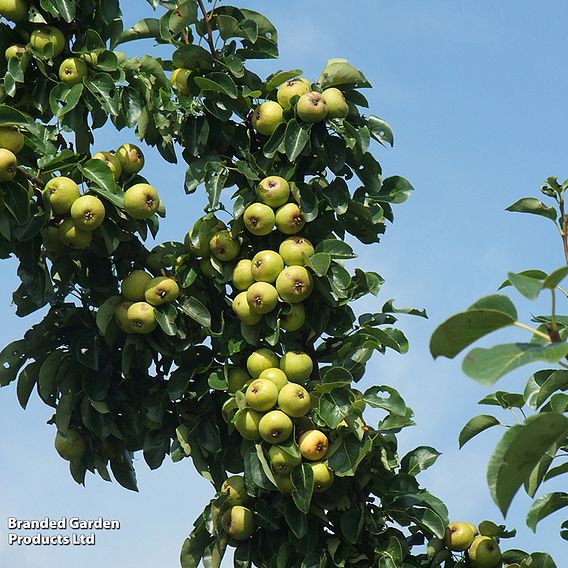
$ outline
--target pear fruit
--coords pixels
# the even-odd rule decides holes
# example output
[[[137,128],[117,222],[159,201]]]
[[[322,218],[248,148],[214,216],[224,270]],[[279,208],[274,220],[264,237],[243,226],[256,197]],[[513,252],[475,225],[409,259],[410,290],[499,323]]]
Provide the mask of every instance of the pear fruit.
[[[301,458],[299,455],[293,456],[275,444],[269,448],[269,458],[271,469],[275,474],[280,475],[290,474],[293,468],[301,463]]]
[[[127,317],[131,324],[134,333],[141,334],[148,334],[155,330],[158,324],[155,318],[155,308],[143,300],[132,304],[127,311]]]
[[[69,86],[72,86],[82,82],[83,78],[87,76],[88,71],[88,67],[85,61],[76,57],[71,57],[64,60],[59,67],[59,77],[61,81]]]
[[[17,159],[13,152],[9,150],[4,148],[0,148],[0,182],[7,182],[12,180],[16,176],[17,170]]]
[[[0,0],[0,15],[10,21],[17,23],[23,21],[28,15],[29,6],[27,0]]]
[[[25,142],[24,136],[17,126],[0,126],[0,148],[8,150],[15,154],[22,150]]]
[[[277,252],[270,250],[262,250],[255,255],[252,260],[251,271],[253,277],[255,281],[260,282],[274,283],[276,281],[277,277],[284,268],[284,261],[281,256]]]
[[[65,245],[61,242],[59,238],[58,227],[49,225],[41,230],[41,234],[43,239],[43,244],[47,252],[58,254],[64,252],[66,249]]]
[[[81,250],[86,248],[91,244],[92,238],[92,232],[78,229],[71,218],[66,218],[58,228],[58,236],[61,242],[74,249]]]
[[[267,205],[260,203],[254,203],[245,209],[243,216],[243,221],[247,230],[254,235],[259,236],[266,236],[273,230],[275,223],[275,214],[272,208]]]
[[[225,503],[230,506],[241,505],[245,505],[249,499],[247,492],[246,493],[245,481],[243,477],[234,475],[227,478],[223,483],[221,487],[221,493],[227,496]]]
[[[278,230],[287,235],[293,235],[301,231],[305,225],[305,220],[299,206],[295,203],[288,203],[277,209],[275,216],[275,223]]]
[[[238,290],[247,290],[255,281],[252,274],[252,261],[248,259],[241,259],[236,265],[233,271],[232,276],[232,282],[234,287]]]
[[[342,92],[338,88],[332,87],[323,91],[322,95],[326,103],[328,112],[327,113],[327,119],[340,118],[346,118],[349,113],[349,107]]]
[[[64,459],[71,462],[77,461],[81,459],[85,453],[86,449],[86,441],[82,434],[75,430],[69,430],[65,433],[57,432],[54,443],[57,453]]]
[[[248,406],[254,410],[262,412],[272,409],[275,406],[278,399],[278,389],[274,383],[268,380],[259,378],[252,381],[249,385],[246,391],[246,401]]]
[[[209,245],[211,254],[221,261],[230,261],[235,259],[238,255],[240,251],[240,244],[238,239],[233,237],[228,230],[221,230],[211,237]]]
[[[30,43],[33,49],[41,53],[46,53],[53,57],[57,57],[63,50],[65,46],[65,38],[62,32],[58,29],[52,26],[45,26],[33,30],[30,36]]]
[[[117,324],[122,331],[126,333],[134,333],[134,330],[130,321],[127,314],[128,310],[133,303],[132,301],[124,301],[119,304],[115,310],[114,314],[115,320]]]
[[[121,164],[123,174],[130,176],[139,172],[143,167],[145,162],[144,155],[139,147],[133,144],[126,143],[122,145],[117,149],[116,154]]]
[[[159,276],[151,279],[146,285],[144,295],[146,302],[154,306],[158,306],[175,301],[178,298],[180,291],[178,284],[173,278],[163,276]]]
[[[309,257],[310,257],[315,253],[315,249],[310,241],[304,237],[296,235],[287,238],[279,245],[279,253],[287,266],[305,266]]]
[[[313,281],[311,275],[304,267],[298,266],[291,266],[285,268],[278,276],[275,285],[279,295],[282,300],[293,304],[301,302],[305,300],[311,295],[313,288]]]
[[[102,201],[98,198],[92,195],[84,195],[74,201],[70,209],[70,214],[76,227],[81,230],[88,231],[92,231],[99,227],[103,222],[105,217],[105,209]]]
[[[17,44],[15,44],[8,47],[5,51],[5,55],[6,61],[13,57],[23,57],[27,52],[26,46]]]
[[[236,429],[245,440],[256,441],[260,440],[259,425],[261,419],[263,415],[261,413],[249,408],[246,408],[240,411],[234,423]]]
[[[246,325],[253,326],[260,322],[263,316],[253,310],[247,300],[247,292],[244,291],[237,294],[232,303],[232,309],[236,316]]]
[[[274,478],[277,487],[279,491],[283,494],[287,495],[291,495],[295,488],[291,479],[291,475],[275,475]]]
[[[106,165],[110,168],[112,173],[115,180],[117,180],[121,177],[122,173],[122,168],[121,163],[117,156],[110,152],[96,152],[92,157],[92,159],[96,159],[104,161]]]
[[[282,387],[278,395],[278,407],[290,417],[298,418],[307,414],[310,409],[310,395],[304,387],[298,384],[292,383],[288,383]]]
[[[286,375],[289,381],[296,383],[301,383],[307,380],[310,376],[313,370],[313,362],[310,356],[304,352],[294,351],[288,351],[282,356],[280,363],[280,368]]]
[[[266,369],[278,367],[279,365],[279,361],[278,356],[274,352],[267,348],[261,348],[250,355],[247,359],[246,365],[249,373],[254,379],[259,378],[261,372]]]
[[[252,380],[249,374],[243,369],[236,367],[229,369],[227,374],[228,390],[229,393],[233,394],[237,391],[242,389],[248,382]]]
[[[152,279],[152,276],[143,270],[133,270],[123,281],[121,287],[121,293],[127,300],[131,300],[132,302],[145,301],[145,291],[148,284]]]
[[[271,101],[265,101],[254,110],[252,117],[252,123],[253,127],[258,133],[266,136],[270,136],[275,131],[279,124],[284,121],[283,113],[283,109],[277,102]]]
[[[244,541],[249,539],[254,534],[255,530],[254,516],[251,510],[241,505],[237,505],[226,511],[222,518],[222,526],[227,535],[238,541]]]
[[[279,410],[273,410],[263,415],[259,423],[259,433],[263,440],[272,444],[280,444],[286,441],[292,433],[293,429],[292,419],[283,412]]]
[[[469,523],[461,522],[452,522],[447,526],[444,537],[444,541],[446,545],[450,550],[460,552],[467,550],[471,545],[475,537],[475,531]]]
[[[262,371],[259,376],[259,380],[268,380],[275,384],[278,390],[279,391],[289,382],[284,372],[278,368],[270,368]]]
[[[329,443],[327,436],[319,430],[315,429],[311,429],[301,434],[299,441],[300,452],[305,459],[312,461],[318,461],[323,459],[327,454]]]
[[[328,113],[328,110],[326,101],[322,94],[315,92],[309,92],[301,95],[296,105],[296,111],[297,115],[303,122],[310,123],[316,123],[325,120]]]
[[[199,220],[195,223],[193,227],[187,234],[185,240],[186,247],[197,256],[204,257],[209,257],[211,253],[209,246],[212,237],[218,232],[226,229],[225,224],[214,216],[208,218]]]
[[[302,303],[292,304],[289,312],[285,314],[283,313],[280,314],[280,326],[283,330],[292,332],[301,329],[305,322],[305,309]]]
[[[67,177],[62,176],[53,178],[46,183],[44,191],[44,195],[46,195],[52,209],[55,214],[63,214],[68,213],[72,205],[80,196],[79,188],[73,180]]]
[[[274,310],[278,303],[278,293],[276,289],[273,285],[266,282],[257,282],[250,286],[246,293],[246,298],[252,312],[259,314],[267,314]]]
[[[145,183],[138,183],[127,189],[124,195],[124,207],[128,215],[134,219],[139,220],[144,220],[149,218],[158,210],[160,203],[159,197],[155,188],[149,184]],[[124,160],[121,160],[122,171],[125,172]]]
[[[229,425],[232,421],[234,416],[238,410],[238,405],[236,401],[235,397],[232,397],[226,401],[223,405],[221,411],[224,421]]]
[[[311,92],[311,83],[306,78],[294,78],[284,83],[278,88],[277,95],[278,103],[285,109],[290,107],[290,100],[294,97],[300,97],[304,94]]]
[[[172,73],[170,77],[170,83],[173,89],[177,91],[180,95],[185,96],[190,96],[190,91],[188,85],[188,81],[191,74],[191,70],[180,68],[176,68]]]
[[[501,565],[502,556],[500,548],[497,542],[488,536],[476,536],[468,550],[469,559],[474,568],[495,568]]]
[[[275,209],[283,205],[288,201],[290,194],[290,187],[288,183],[284,178],[277,176],[270,176],[263,179],[258,185],[256,189],[256,193],[258,198],[262,203]]]
[[[325,491],[330,488],[333,482],[333,474],[324,462],[310,463],[313,472],[314,490],[315,493],[320,493]]]

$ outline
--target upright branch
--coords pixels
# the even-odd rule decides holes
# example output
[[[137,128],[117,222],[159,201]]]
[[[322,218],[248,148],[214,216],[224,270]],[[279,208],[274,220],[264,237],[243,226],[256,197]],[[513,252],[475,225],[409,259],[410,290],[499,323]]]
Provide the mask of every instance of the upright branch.
[[[207,29],[207,41],[212,55],[216,58],[216,53],[214,41],[213,36],[213,32],[211,24],[211,15],[207,11],[204,5],[203,0],[198,0],[199,5],[204,17]]]
[[[568,265],[568,220],[565,213],[564,199],[561,197],[559,204],[559,208],[561,216],[561,234],[562,238],[566,264]]]

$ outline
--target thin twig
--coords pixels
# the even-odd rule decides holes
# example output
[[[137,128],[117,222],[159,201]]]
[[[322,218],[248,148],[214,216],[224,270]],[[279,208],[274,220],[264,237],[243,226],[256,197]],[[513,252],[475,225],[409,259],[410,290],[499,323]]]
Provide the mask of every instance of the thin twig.
[[[521,328],[531,332],[532,333],[550,342],[551,340],[550,336],[536,329],[524,324],[520,322],[516,322],[512,325],[514,325]]]
[[[38,186],[43,189],[45,186],[45,184],[43,180],[29,173],[25,170],[23,168],[17,167],[18,171],[24,175],[27,179],[37,186]]]
[[[211,22],[211,16],[206,10],[204,5],[203,0],[198,0],[199,5],[204,17],[206,24],[207,29],[208,37],[207,41],[212,55],[216,58],[216,53]]]
[[[566,217],[564,205],[564,199],[562,198],[559,203],[559,207],[561,215],[561,234],[562,238],[566,264],[568,264],[568,218]]]

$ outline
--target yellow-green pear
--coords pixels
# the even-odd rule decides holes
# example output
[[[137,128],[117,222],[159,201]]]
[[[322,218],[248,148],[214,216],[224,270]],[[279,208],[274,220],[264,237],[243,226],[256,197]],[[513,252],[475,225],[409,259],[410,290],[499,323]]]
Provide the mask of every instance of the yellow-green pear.
[[[92,231],[99,227],[103,222],[105,217],[105,208],[103,202],[95,196],[91,195],[84,195],[75,200],[72,204],[70,210],[70,214],[76,227],[81,230],[88,231]]]
[[[309,258],[315,253],[315,249],[309,240],[302,236],[295,235],[287,238],[279,245],[279,253],[287,266],[305,266]]]
[[[133,303],[132,301],[122,301],[116,308],[114,314],[115,320],[117,324],[122,331],[126,333],[134,333],[134,330],[130,321],[127,314],[128,310]]]
[[[227,478],[223,483],[221,487],[221,493],[227,496],[224,503],[229,506],[244,505],[249,501],[249,497],[246,491],[245,481],[243,477],[234,475]]]
[[[57,214],[63,214],[68,213],[72,205],[80,196],[79,188],[73,180],[64,176],[60,176],[51,179],[45,184],[44,194],[49,202],[54,213]]]
[[[257,314],[267,314],[274,310],[278,303],[278,294],[277,290],[273,285],[266,282],[256,282],[247,289],[246,296],[247,301],[252,311]]]
[[[247,300],[247,292],[244,291],[237,294],[232,303],[232,308],[236,316],[246,325],[253,326],[260,322],[262,318],[262,315],[252,310],[252,309]]]
[[[300,452],[305,459],[312,461],[318,461],[324,458],[327,453],[329,445],[329,441],[326,435],[318,429],[311,429],[301,434],[298,441],[299,443]]]
[[[232,538],[238,541],[244,541],[249,539],[254,534],[255,530],[254,516],[251,510],[241,505],[237,505],[226,511],[222,518],[222,525],[226,533]]]
[[[324,462],[318,462],[312,463],[310,465],[312,469],[314,484],[314,492],[319,493],[323,492],[329,489],[333,482],[333,473]]]
[[[293,468],[301,463],[301,459],[300,455],[291,455],[280,447],[276,445],[272,445],[269,450],[269,457],[271,468],[276,475],[283,475],[290,474]]]
[[[282,387],[278,395],[278,407],[289,416],[295,418],[301,417],[307,414],[310,409],[311,402],[309,393],[307,391],[303,386],[293,383],[288,383]]]
[[[286,375],[289,381],[297,383],[301,383],[307,380],[311,375],[313,368],[313,362],[310,356],[304,352],[294,351],[287,351],[282,357],[280,361],[280,368]]]
[[[273,208],[278,208],[288,201],[290,194],[290,187],[287,181],[283,178],[279,176],[270,176],[263,179],[258,185],[256,189],[257,196],[262,203]]]
[[[296,304],[292,304],[288,313],[281,313],[280,318],[280,326],[283,330],[292,332],[301,329],[305,322],[305,309],[302,303],[298,303]]]
[[[176,68],[172,73],[170,77],[170,83],[173,89],[183,96],[190,96],[190,91],[188,87],[188,81],[191,74],[191,70],[180,68]]]
[[[285,109],[290,106],[290,99],[296,96],[299,97],[311,91],[311,83],[306,78],[295,78],[287,81],[278,88],[277,95],[278,103]]]
[[[133,303],[127,310],[127,317],[131,324],[134,333],[141,334],[148,334],[155,330],[157,326],[157,322],[155,318],[155,308],[146,302],[141,301]]]
[[[137,220],[142,220],[150,218],[159,208],[160,202],[158,194],[155,188],[149,184],[145,183],[139,183],[130,187],[124,194],[124,206],[127,214]],[[122,167],[124,173],[124,162],[121,160]]]
[[[258,378],[263,370],[276,367],[279,367],[279,360],[277,354],[268,348],[261,348],[250,355],[247,359],[247,369],[249,373],[254,379]]]
[[[263,414],[249,408],[246,408],[240,411],[234,423],[236,429],[245,440],[256,441],[260,440],[259,424]]]
[[[327,104],[322,94],[315,92],[310,92],[302,95],[296,105],[296,111],[297,115],[303,122],[310,123],[322,122],[326,117],[328,113]]]
[[[292,433],[293,429],[293,423],[289,416],[280,410],[272,410],[263,415],[259,423],[258,427],[261,438],[265,441],[271,444],[280,444],[286,441]]]
[[[0,148],[0,182],[7,182],[12,180],[16,176],[17,170],[17,159],[13,152],[9,150],[4,148]]]
[[[284,261],[280,254],[272,250],[261,250],[253,258],[251,268],[252,275],[255,281],[260,282],[274,283],[276,281],[277,277],[284,268]]]
[[[252,275],[252,261],[248,259],[241,259],[236,265],[233,271],[232,276],[232,282],[234,287],[238,290],[247,290],[255,281]]]
[[[272,208],[262,203],[254,203],[245,209],[243,216],[243,221],[247,230],[254,235],[259,236],[265,236],[269,234],[274,227],[276,220],[275,214]]]
[[[209,243],[209,247],[211,254],[221,261],[230,261],[235,259],[238,255],[240,251],[240,243],[238,238],[233,237],[229,230],[222,230],[214,234]]]
[[[229,369],[227,374],[228,390],[229,393],[233,394],[244,387],[248,382],[252,380],[248,372],[240,368],[237,367]]]
[[[338,88],[332,87],[323,91],[322,95],[326,103],[328,112],[327,113],[327,119],[340,118],[346,118],[349,113],[349,107],[342,92]]]
[[[24,135],[21,132],[17,126],[0,126],[0,147],[10,151],[14,154],[17,154],[23,148],[25,141]]]
[[[471,545],[475,537],[475,530],[469,523],[461,522],[452,522],[447,527],[445,532],[444,541],[446,545],[450,550],[460,552],[467,550]]]
[[[30,38],[30,45],[38,52],[42,53],[49,49],[51,57],[57,57],[63,50],[65,46],[65,38],[62,32],[57,27],[46,25],[32,31]]]
[[[72,86],[82,82],[83,78],[87,76],[88,71],[88,67],[84,60],[75,57],[71,57],[64,60],[59,67],[59,77],[61,81],[69,86]]]
[[[270,136],[275,131],[279,124],[284,121],[283,113],[283,109],[276,101],[265,101],[254,110],[252,117],[252,123],[253,127],[258,133],[266,136]]]
[[[490,537],[481,535],[475,537],[468,551],[469,560],[474,568],[496,568],[501,566],[502,555],[498,543]]]
[[[97,159],[105,162],[105,163],[111,170],[113,174],[114,179],[117,180],[121,177],[122,173],[122,168],[121,163],[117,156],[110,152],[96,152],[92,157],[92,159]]]
[[[27,0],[0,0],[0,15],[10,21],[17,23],[23,21],[28,15],[29,6]]]
[[[153,277],[143,270],[138,269],[130,273],[123,281],[121,287],[121,293],[127,300],[131,300],[132,302],[143,301],[145,300],[145,291],[148,284],[152,279]]]
[[[61,457],[66,460],[72,462],[80,460],[86,452],[86,441],[82,434],[75,430],[69,430],[65,433],[57,431],[54,443],[56,450]]]
[[[309,272],[303,266],[291,266],[286,268],[278,275],[275,286],[281,299],[285,301],[293,304],[301,302],[307,299],[311,294],[313,290],[313,281]]]
[[[74,249],[81,250],[86,248],[91,244],[92,238],[92,232],[78,229],[71,218],[66,218],[58,228],[58,236],[61,242]]]
[[[275,384],[279,392],[288,382],[287,376],[281,369],[277,368],[268,368],[261,372],[258,378],[260,380],[268,380]]]
[[[162,276],[151,279],[146,285],[145,292],[144,294],[146,302],[154,306],[158,306],[175,301],[179,295],[180,291],[178,284],[173,278]]]
[[[143,167],[145,162],[144,155],[140,148],[136,145],[127,143],[122,145],[117,149],[116,154],[121,163],[123,173],[129,176],[138,173]]]
[[[287,235],[293,235],[301,231],[305,225],[305,219],[299,207],[296,203],[288,203],[277,209],[275,217],[275,223],[278,230]]]

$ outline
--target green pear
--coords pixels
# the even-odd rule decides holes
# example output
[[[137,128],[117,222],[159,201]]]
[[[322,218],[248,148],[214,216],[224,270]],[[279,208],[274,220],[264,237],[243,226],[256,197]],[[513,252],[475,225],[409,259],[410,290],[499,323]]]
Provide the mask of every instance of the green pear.
[[[261,419],[263,415],[261,413],[249,408],[245,408],[239,412],[234,424],[236,429],[245,440],[256,441],[260,440],[259,425]]]
[[[495,568],[501,565],[502,556],[500,548],[497,542],[488,536],[476,536],[468,549],[468,556],[474,568]]]
[[[298,418],[307,414],[310,409],[311,402],[309,393],[307,391],[303,386],[293,383],[288,383],[287,385],[283,386],[278,395],[278,407],[289,416],[294,418]]]
[[[274,383],[268,380],[259,378],[252,381],[247,388],[245,397],[248,406],[254,410],[262,412],[272,409],[275,406],[278,399],[278,389]]]
[[[46,183],[44,191],[44,195],[46,195],[52,209],[55,214],[63,214],[68,213],[72,205],[80,196],[79,188],[73,180],[67,177],[62,176],[53,178]]]
[[[245,505],[249,501],[249,497],[246,491],[245,482],[244,478],[241,476],[229,476],[223,483],[221,487],[221,493],[227,496],[225,502],[228,506]]]
[[[238,239],[232,236],[229,230],[223,230],[218,232],[210,238],[209,246],[211,254],[221,261],[230,261],[235,259],[238,255],[240,251],[240,243]]]
[[[270,465],[273,472],[278,475],[283,475],[290,474],[293,468],[301,463],[301,458],[299,455],[293,456],[277,445],[272,445],[269,450],[269,455]]]
[[[346,118],[349,113],[349,107],[342,92],[338,89],[333,87],[325,90],[322,94],[327,106],[327,119],[340,118]]]
[[[232,278],[232,282],[234,287],[238,290],[247,290],[255,281],[252,274],[252,261],[248,259],[241,259],[236,265],[233,271]]]
[[[274,283],[277,277],[284,268],[284,262],[281,256],[277,252],[270,250],[262,250],[253,257],[251,269],[252,275],[255,281],[260,282]]]
[[[148,334],[155,330],[158,324],[155,318],[155,308],[146,302],[142,301],[132,303],[127,312],[127,317],[131,324],[134,333],[141,334]]]
[[[75,57],[71,57],[64,60],[59,67],[59,77],[61,81],[69,86],[72,86],[82,82],[83,78],[87,76],[88,71],[88,67],[84,60]]]
[[[2,148],[10,151],[14,154],[16,154],[24,148],[25,139],[19,128],[16,126],[0,126],[0,148]]]
[[[191,70],[180,68],[176,68],[172,73],[170,77],[170,83],[173,89],[183,96],[190,96],[190,91],[188,85],[188,81],[191,74]]]
[[[57,432],[54,443],[57,453],[64,459],[68,461],[73,462],[80,460],[86,452],[86,441],[82,434],[75,430],[69,430],[65,433]]]
[[[277,93],[277,99],[279,104],[285,109],[290,107],[290,100],[294,97],[299,97],[311,91],[311,83],[306,78],[295,78],[285,82],[279,87]]]
[[[312,463],[310,465],[312,469],[314,485],[314,492],[319,493],[323,492],[329,489],[333,482],[333,474],[324,462],[318,462]]]
[[[471,545],[475,537],[475,531],[469,523],[461,522],[452,522],[447,527],[445,532],[444,541],[446,545],[450,550],[459,552],[467,550]]]
[[[277,367],[279,366],[279,360],[277,354],[267,348],[261,348],[250,355],[247,359],[247,369],[249,373],[254,379],[259,378],[261,372],[266,369]]]
[[[288,203],[277,209],[275,217],[275,223],[278,230],[287,235],[293,235],[301,231],[305,225],[305,219],[299,207],[296,203]]]
[[[122,171],[126,176],[130,176],[139,172],[143,167],[145,162],[144,155],[140,148],[133,144],[126,143],[120,146],[116,151],[116,155],[120,161],[122,167]]]
[[[295,489],[290,475],[275,475],[274,478],[277,487],[279,491],[283,494],[287,495],[291,495]]]
[[[301,302],[308,298],[312,292],[313,288],[313,281],[311,275],[304,267],[298,266],[291,266],[284,269],[277,278],[276,283],[276,288],[280,297],[282,300],[293,304]]]
[[[322,94],[315,92],[310,92],[302,95],[299,99],[296,105],[296,114],[303,122],[310,123],[316,123],[325,120],[328,113],[327,103]]]
[[[12,180],[16,176],[17,170],[17,159],[13,152],[9,150],[4,148],[0,148],[0,182],[7,182]]]
[[[22,21],[27,18],[29,7],[27,0],[0,0],[0,15],[10,21],[17,23]]]
[[[152,276],[143,270],[133,270],[123,281],[121,287],[121,293],[127,300],[131,300],[132,302],[145,301],[145,291],[148,284],[152,279]]]
[[[76,227],[81,230],[88,231],[92,231],[99,227],[103,222],[105,217],[105,208],[103,202],[98,198],[92,195],[84,195],[75,200],[72,204],[70,210],[70,214]]]
[[[254,110],[252,117],[252,123],[253,127],[258,133],[266,136],[270,136],[275,131],[279,124],[284,121],[283,113],[283,109],[277,102],[271,101],[265,101]]]
[[[52,26],[45,26],[33,30],[30,36],[30,43],[33,49],[43,54],[46,53],[53,57],[57,57],[63,50],[65,46],[65,38],[62,32],[58,29]]]
[[[228,392],[232,394],[242,389],[248,382],[252,380],[248,372],[240,368],[236,367],[229,369],[227,374]]]
[[[270,176],[263,179],[258,185],[256,189],[256,193],[258,198],[262,203],[275,209],[283,205],[288,201],[290,194],[290,187],[288,183],[284,178],[277,176]]]
[[[121,163],[117,156],[110,152],[96,152],[92,157],[92,159],[102,160],[110,168],[112,173],[115,180],[117,180],[121,177],[122,173],[122,168]]]
[[[245,209],[243,216],[243,221],[247,230],[254,235],[259,236],[266,236],[273,230],[275,223],[275,214],[272,208],[267,205],[260,203],[254,203]]]
[[[92,238],[92,232],[78,229],[71,218],[66,218],[58,228],[58,236],[61,242],[74,249],[81,250],[86,248],[91,244]]]
[[[246,293],[246,298],[252,312],[263,315],[269,313],[275,309],[278,303],[278,293],[276,289],[273,285],[266,282],[257,282],[250,286]]]
[[[251,510],[240,505],[237,505],[226,511],[222,518],[222,525],[226,533],[232,538],[238,541],[244,541],[249,539],[254,534],[255,530],[254,516]]]
[[[292,304],[289,312],[285,314],[281,312],[280,319],[280,328],[286,331],[292,332],[301,329],[305,322],[305,309],[302,303]]]
[[[271,444],[280,444],[286,441],[292,433],[293,429],[292,419],[283,412],[279,410],[272,410],[263,415],[259,423],[258,427],[261,438],[265,441]]]
[[[149,184],[145,183],[138,183],[127,189],[124,195],[124,208],[129,216],[137,220],[142,220],[150,218],[159,208],[160,202],[158,194],[155,188]],[[124,166],[124,162],[121,159],[122,171],[125,172]]]
[[[237,294],[232,303],[232,308],[236,316],[246,325],[253,326],[260,322],[262,318],[262,315],[252,310],[252,309],[247,300],[247,292],[244,291]]]
[[[211,254],[209,246],[211,238],[218,232],[226,229],[226,225],[215,217],[211,217],[199,219],[194,225],[192,229],[186,234],[185,241],[186,247],[197,256],[204,257],[209,257]]]
[[[269,368],[262,371],[259,376],[259,380],[268,380],[275,384],[279,392],[288,382],[287,377],[281,369],[277,368]]]
[[[13,57],[22,57],[22,64],[25,60],[24,61],[24,57],[27,53],[26,46],[17,44],[15,44],[8,47],[5,51],[5,55],[6,61]]]
[[[301,434],[298,441],[301,455],[306,459],[312,461],[318,461],[324,458],[328,451],[329,441],[326,435],[318,429],[311,429]]]
[[[130,321],[127,314],[128,310],[133,303],[132,301],[124,301],[119,304],[115,310],[114,314],[115,320],[117,324],[122,331],[126,333],[134,333],[134,330]]]
[[[282,357],[280,361],[280,368],[286,375],[289,381],[297,383],[301,383],[307,380],[310,376],[313,370],[313,362],[310,356],[304,352],[294,351],[287,351]]]
[[[316,251],[310,241],[304,237],[296,235],[285,239],[279,246],[279,253],[287,266],[306,266],[308,258],[312,256]]]
[[[238,410],[238,405],[236,401],[235,397],[232,397],[226,401],[223,405],[221,411],[224,421],[229,425],[232,421],[234,416]]]
[[[146,302],[154,306],[159,306],[164,304],[173,302],[178,298],[180,291],[178,284],[173,278],[163,276],[159,276],[151,279],[146,285],[144,295]]]
[[[46,250],[47,251],[53,253],[63,253],[66,249],[65,245],[60,241],[59,236],[58,227],[49,225],[41,230],[41,234],[43,239],[43,244]]]

